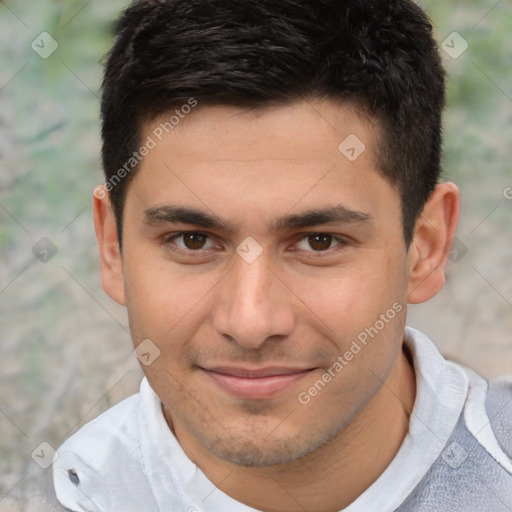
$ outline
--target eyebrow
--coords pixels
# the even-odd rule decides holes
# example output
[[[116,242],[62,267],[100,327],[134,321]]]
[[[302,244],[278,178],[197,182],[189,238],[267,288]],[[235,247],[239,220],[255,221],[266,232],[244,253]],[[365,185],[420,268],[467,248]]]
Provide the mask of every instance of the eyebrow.
[[[306,228],[326,224],[342,224],[369,223],[375,218],[369,213],[353,210],[341,205],[332,205],[325,208],[308,210],[298,214],[289,214],[274,220],[269,228],[271,233],[288,230]],[[155,225],[169,223],[180,223],[193,225],[208,229],[215,229],[234,234],[237,230],[231,225],[213,213],[209,213],[193,208],[175,205],[159,205],[145,210],[144,215],[145,222],[150,225]]]

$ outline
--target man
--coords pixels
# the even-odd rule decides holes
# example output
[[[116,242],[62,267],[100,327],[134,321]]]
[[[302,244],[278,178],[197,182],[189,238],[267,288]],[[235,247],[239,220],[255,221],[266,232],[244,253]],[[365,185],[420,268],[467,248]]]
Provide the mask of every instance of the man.
[[[446,262],[457,225],[460,193],[453,183],[439,183],[444,74],[427,17],[413,1],[272,0],[141,0],[133,3],[121,17],[106,67],[102,100],[104,185],[95,191],[94,212],[104,290],[127,309],[135,351],[145,373],[140,392],[96,418],[63,444],[54,463],[55,488],[61,504],[73,511],[350,511],[354,512],[479,511],[512,511],[512,385],[503,379],[489,384],[472,370],[444,360],[428,337],[406,326],[407,304],[427,301],[442,289]]]

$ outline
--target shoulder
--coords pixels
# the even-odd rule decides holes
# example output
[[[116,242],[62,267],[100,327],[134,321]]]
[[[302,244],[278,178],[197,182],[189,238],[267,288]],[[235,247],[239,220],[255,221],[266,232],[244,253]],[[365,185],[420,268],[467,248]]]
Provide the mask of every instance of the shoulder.
[[[138,393],[129,397],[110,408],[85,425],[62,444],[57,451],[56,462],[68,453],[75,453],[94,466],[103,462],[97,453],[109,452],[119,447],[129,447],[138,436],[138,415],[140,398]]]
[[[486,411],[488,416],[494,433],[503,451],[512,459],[512,377],[500,377],[489,382],[486,400]]]
[[[464,410],[464,426],[478,443],[502,469],[512,475],[512,448],[511,444],[512,424],[512,381],[507,376],[488,381],[471,369],[463,367],[469,379],[469,390]]]
[[[512,380],[508,378],[501,378],[489,382],[472,370],[460,365],[469,380],[468,394],[458,421],[441,453],[419,484],[404,502],[398,510],[402,512],[437,510],[449,510],[453,512],[479,512],[483,510],[502,511],[508,510],[504,504],[512,502],[512,456],[511,452],[512,420]]]
[[[90,511],[109,510],[112,499],[112,490],[120,481],[130,485],[126,480],[132,478],[142,489],[144,485],[140,448],[139,418],[140,396],[136,394],[115,405],[85,425],[58,448],[53,462],[53,478],[57,497],[62,504],[71,510],[85,510]]]

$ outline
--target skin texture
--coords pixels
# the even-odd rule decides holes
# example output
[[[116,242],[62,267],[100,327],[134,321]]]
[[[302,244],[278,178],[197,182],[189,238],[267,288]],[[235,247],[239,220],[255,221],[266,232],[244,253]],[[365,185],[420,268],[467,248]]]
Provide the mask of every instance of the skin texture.
[[[412,245],[404,247],[399,194],[378,172],[376,153],[379,126],[347,106],[325,99],[260,110],[246,110],[224,106],[197,107],[145,157],[128,189],[124,213],[123,252],[119,251],[114,218],[108,197],[93,200],[104,290],[115,300],[127,306],[134,346],[149,338],[160,350],[160,356],[143,370],[162,402],[166,420],[187,454],[219,488],[244,504],[266,511],[342,510],[374,482],[396,454],[405,435],[415,396],[415,374],[402,348],[407,304],[425,302],[440,290],[444,282],[444,269],[458,219],[459,198],[456,186],[447,182],[437,186],[417,223]],[[276,396],[264,399],[241,398],[223,389],[206,369],[230,366],[247,369],[277,367],[308,370]],[[278,218],[334,205],[364,214],[365,220],[320,224],[303,228],[270,229]],[[311,388],[351,346],[359,334],[375,324],[394,304],[402,307],[334,377],[304,405],[297,397]],[[162,222],[165,205],[193,208],[221,219],[232,229],[201,227],[195,224]],[[355,133],[367,149],[354,161],[349,161],[337,148],[350,135]],[[248,236],[256,241],[262,253],[249,264],[236,251]],[[143,127],[143,141],[166,116]],[[198,237],[171,237],[190,231],[199,232]],[[330,237],[311,238],[310,234],[326,234]]]

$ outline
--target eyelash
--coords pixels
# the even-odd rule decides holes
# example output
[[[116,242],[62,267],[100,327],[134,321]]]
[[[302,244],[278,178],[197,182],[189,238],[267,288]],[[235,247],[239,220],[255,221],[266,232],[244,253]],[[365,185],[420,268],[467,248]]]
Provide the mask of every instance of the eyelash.
[[[202,235],[208,238],[206,239],[211,241],[211,237],[207,234],[199,231],[185,231],[172,234],[165,237],[163,241],[163,245],[170,250],[176,253],[187,256],[194,255],[200,256],[203,252],[209,249],[200,249],[196,250],[190,249],[183,249],[175,245],[175,240],[186,235]],[[336,242],[335,246],[323,251],[305,250],[301,250],[310,253],[310,258],[317,258],[326,255],[331,255],[333,251],[341,250],[342,249],[349,245],[349,241],[343,237],[338,237],[330,233],[322,232],[309,232],[307,233],[302,233],[300,238],[294,243],[296,244],[311,236],[318,235],[325,235],[333,238],[331,242]]]

